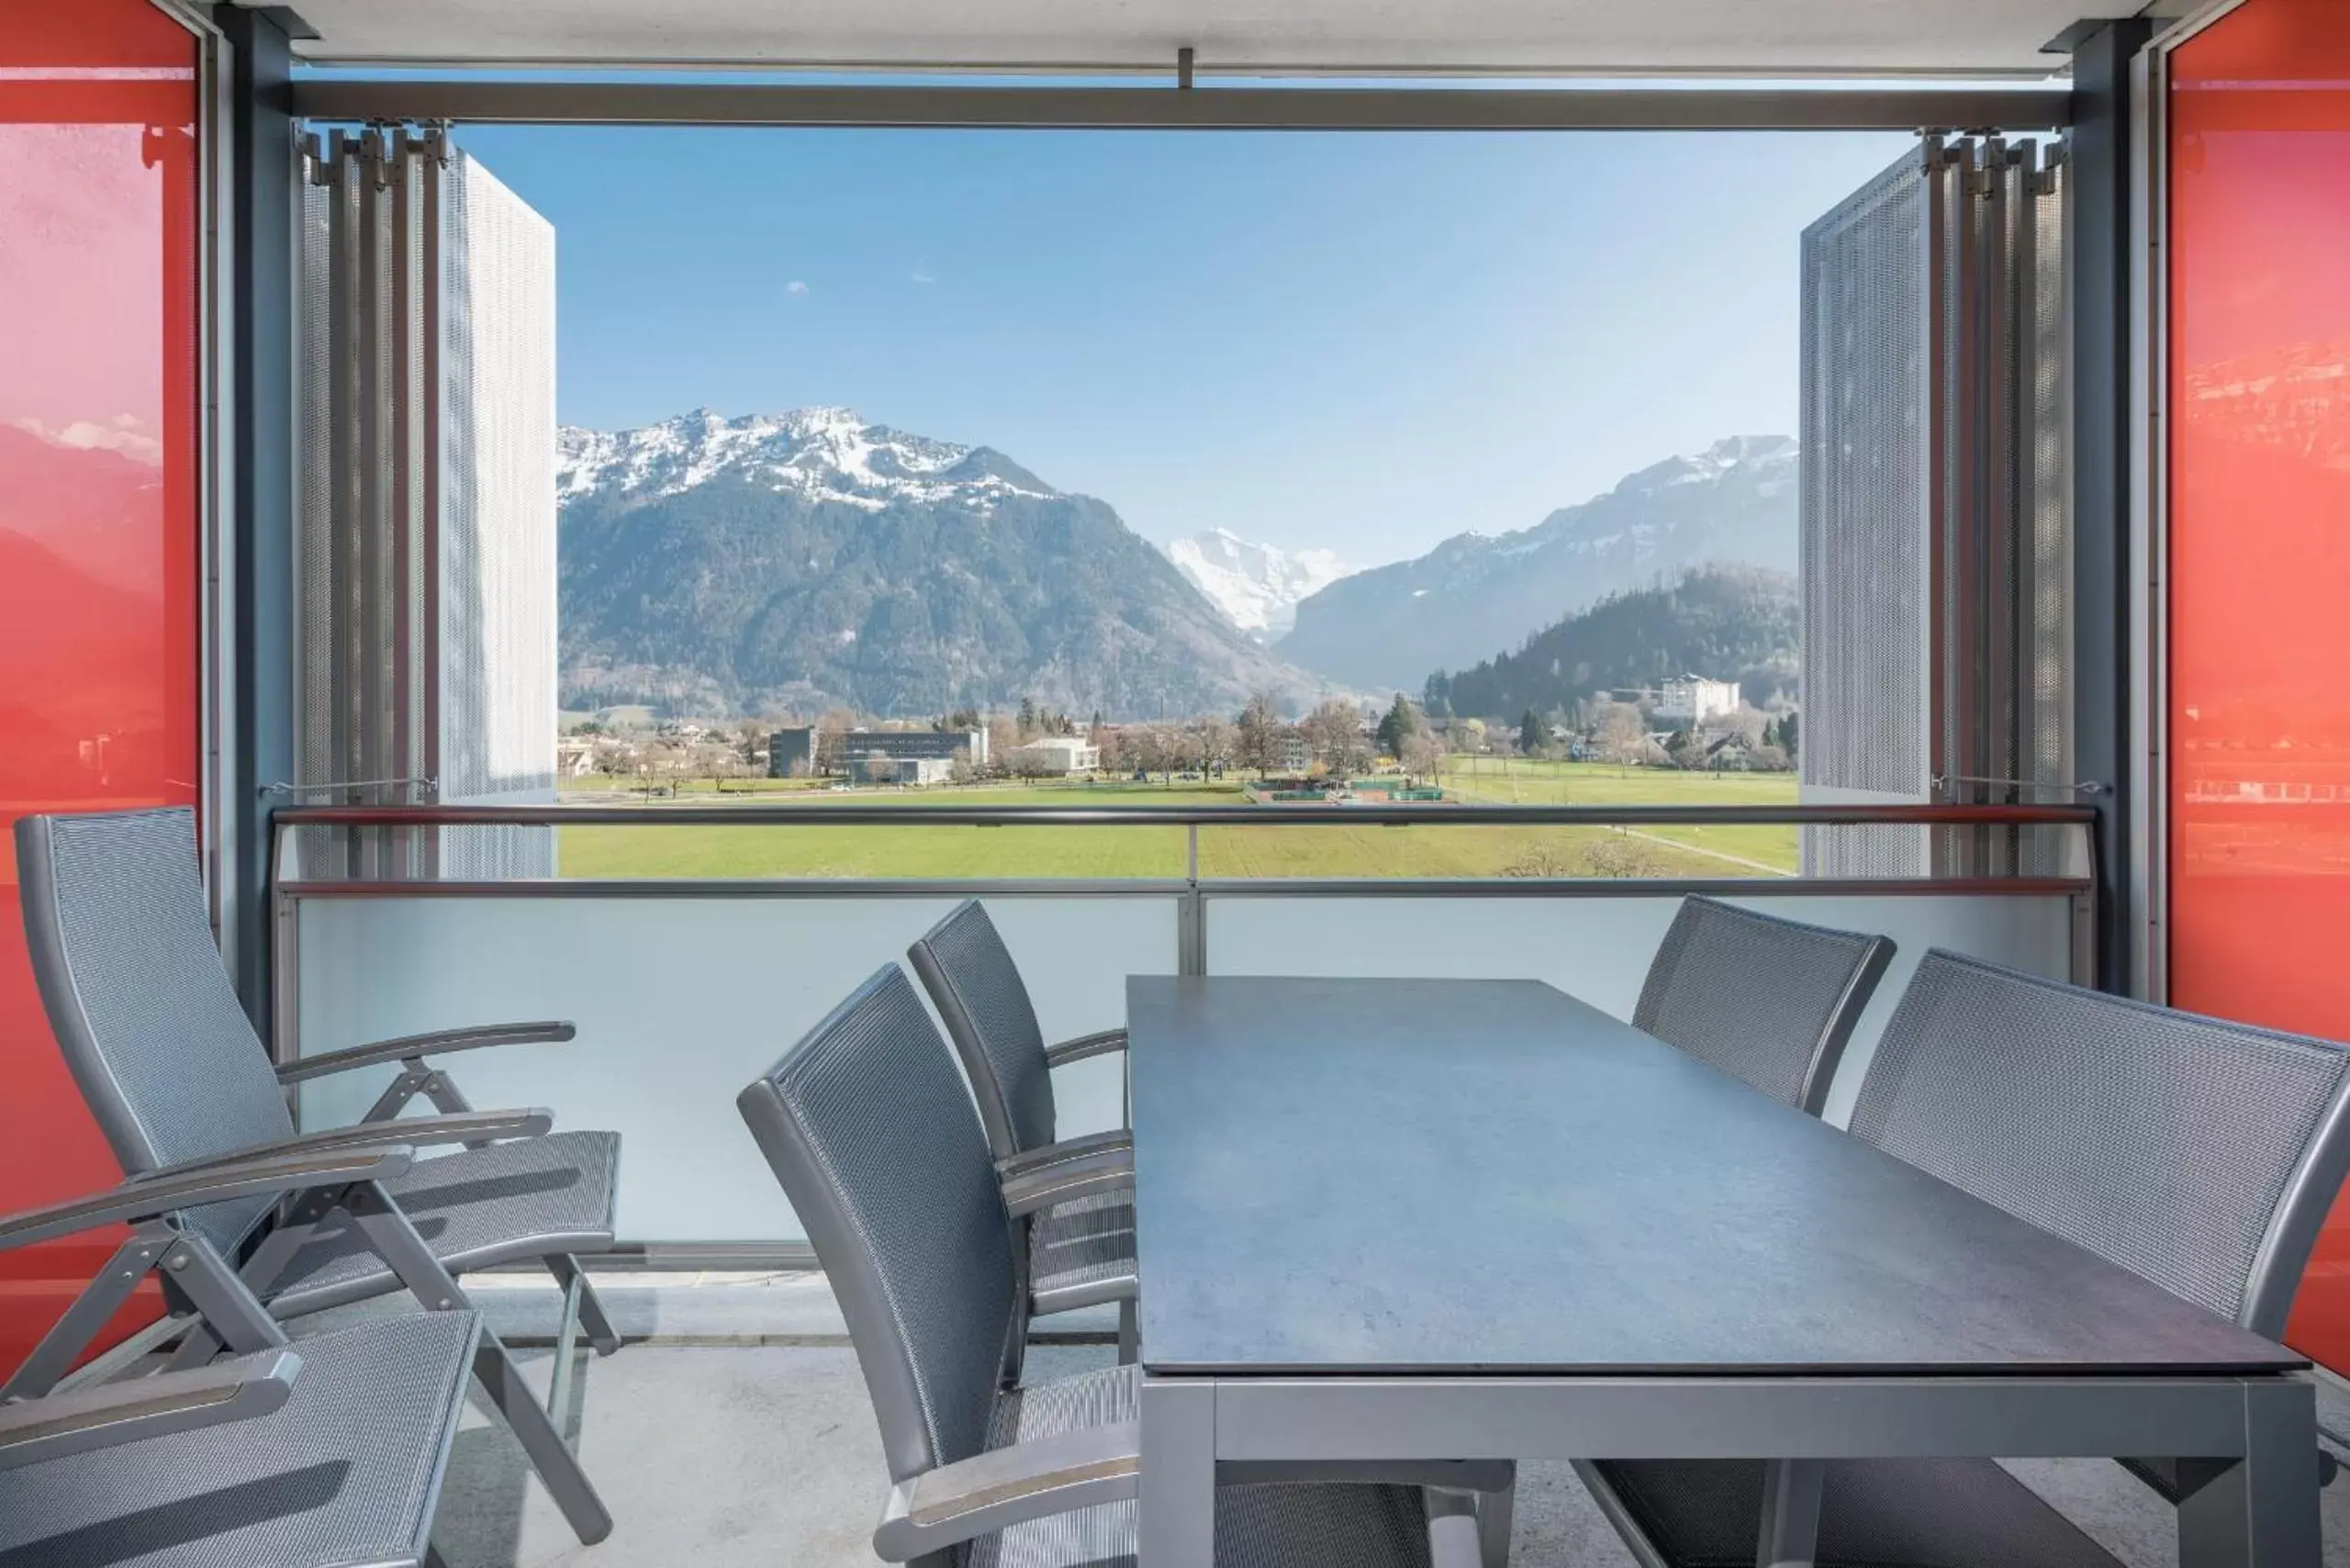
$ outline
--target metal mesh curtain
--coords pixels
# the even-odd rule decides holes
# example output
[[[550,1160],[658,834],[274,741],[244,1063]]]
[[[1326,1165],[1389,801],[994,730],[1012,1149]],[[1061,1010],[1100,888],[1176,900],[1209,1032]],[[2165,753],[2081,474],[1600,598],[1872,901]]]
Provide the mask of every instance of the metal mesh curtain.
[[[307,148],[302,290],[301,659],[297,794],[307,801],[352,804],[480,803],[552,799],[554,730],[554,237],[550,225],[435,132],[374,128],[355,137],[336,133]],[[305,875],[369,878],[546,876],[554,870],[552,830],[501,828],[308,833],[298,846]]]
[[[1806,230],[1803,240],[1802,413],[1805,478],[1800,533],[1805,693],[1800,761],[1805,799],[1823,802],[2002,802],[2060,798],[2069,778],[2069,519],[2067,510],[2062,162],[2030,141],[1929,139]],[[1816,876],[1985,875],[2057,870],[2062,841],[1978,830],[1824,827],[1804,830],[1804,868]]]

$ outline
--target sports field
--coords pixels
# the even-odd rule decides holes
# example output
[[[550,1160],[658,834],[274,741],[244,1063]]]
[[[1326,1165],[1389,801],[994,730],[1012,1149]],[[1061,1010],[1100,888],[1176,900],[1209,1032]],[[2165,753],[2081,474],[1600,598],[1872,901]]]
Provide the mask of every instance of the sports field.
[[[560,866],[565,876],[586,878],[1182,878],[1187,848],[1182,827],[1090,826],[976,827],[920,823],[925,807],[1024,804],[1228,805],[1243,803],[1238,785],[1099,783],[838,791],[791,784],[755,789],[733,780],[722,795],[707,784],[683,790],[685,804],[749,798],[768,805],[803,801],[885,805],[906,812],[907,825],[576,826],[561,829]],[[1711,877],[1793,875],[1798,867],[1794,826],[1617,829],[1421,825],[1272,824],[1201,827],[1199,874],[1210,878],[1485,877],[1615,875]],[[1704,775],[1589,764],[1526,762],[1464,756],[1443,783],[1468,803],[1792,803],[1796,786],[1791,775]]]

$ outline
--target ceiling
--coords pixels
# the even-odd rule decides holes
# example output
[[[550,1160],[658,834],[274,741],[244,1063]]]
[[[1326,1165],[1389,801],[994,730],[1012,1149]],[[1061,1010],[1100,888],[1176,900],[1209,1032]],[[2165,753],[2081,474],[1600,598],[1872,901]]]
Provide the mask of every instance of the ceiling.
[[[2044,74],[2055,62],[2040,48],[2079,18],[2135,15],[2144,0],[295,0],[292,9],[321,36],[297,47],[311,61],[410,64],[926,67],[1094,72],[1172,69],[1179,47],[1195,48],[1199,70],[1277,72],[1737,74]]]

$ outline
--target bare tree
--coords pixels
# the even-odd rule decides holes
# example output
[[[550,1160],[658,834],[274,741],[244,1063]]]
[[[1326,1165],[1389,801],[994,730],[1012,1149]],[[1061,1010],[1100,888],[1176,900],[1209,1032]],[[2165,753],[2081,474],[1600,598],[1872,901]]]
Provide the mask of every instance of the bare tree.
[[[834,708],[822,715],[814,727],[813,746],[815,771],[822,774],[837,774],[846,770],[845,737],[855,725],[856,716],[850,710]]]
[[[1008,773],[1012,766],[1012,754],[1017,750],[1023,739],[1016,721],[1008,714],[990,715],[986,722],[988,740],[988,771],[1000,774]]]
[[[1399,758],[1408,779],[1435,778],[1438,775],[1446,752],[1432,733],[1423,730],[1405,736],[1403,745],[1403,754]]]
[[[1602,757],[1622,766],[1639,765],[1646,761],[1649,748],[1646,730],[1638,709],[1628,703],[1608,702],[1602,707],[1596,728],[1596,745]]]
[[[1236,726],[1220,715],[1211,713],[1196,721],[1192,734],[1198,762],[1203,772],[1213,770],[1219,772],[1232,764],[1237,745]]]
[[[1260,776],[1270,771],[1279,760],[1280,738],[1284,727],[1271,693],[1261,691],[1252,695],[1236,725],[1236,758],[1242,767],[1255,768]]]
[[[1333,698],[1317,706],[1299,725],[1317,760],[1335,776],[1350,774],[1368,765],[1371,748],[1362,735],[1360,716],[1354,703]]]

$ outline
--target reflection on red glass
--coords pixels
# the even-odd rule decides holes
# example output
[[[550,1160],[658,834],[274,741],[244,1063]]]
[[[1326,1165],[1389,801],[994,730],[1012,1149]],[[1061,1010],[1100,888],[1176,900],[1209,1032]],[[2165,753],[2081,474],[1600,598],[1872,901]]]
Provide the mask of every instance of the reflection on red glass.
[[[2350,628],[2341,589],[2350,579],[2350,13],[2336,0],[2251,0],[2176,51],[2171,100],[2172,425],[2170,465],[2171,998],[2182,1007],[2350,1041],[2350,972],[2341,951],[2350,913]],[[2336,1206],[2298,1298],[2288,1338],[2336,1369],[2350,1369],[2350,1209]]]
[[[196,47],[191,35],[144,0],[17,0],[0,40],[0,834],[25,812],[192,801],[198,764]],[[109,1185],[119,1172],[60,1058],[31,978],[18,920],[13,845],[0,837],[0,1212]],[[10,1367],[102,1263],[114,1240],[99,1237],[0,1256],[0,1368]]]

